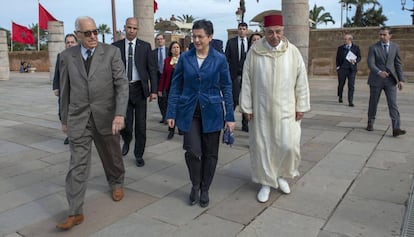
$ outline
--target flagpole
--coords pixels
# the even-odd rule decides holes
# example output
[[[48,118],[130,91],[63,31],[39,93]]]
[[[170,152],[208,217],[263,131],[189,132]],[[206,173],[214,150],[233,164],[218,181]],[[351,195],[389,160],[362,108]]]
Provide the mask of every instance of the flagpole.
[[[116,19],[115,0],[111,0],[112,12],[112,19],[113,41],[114,42],[118,40],[117,37]]]
[[[40,0],[38,0],[38,17],[37,32],[38,41],[37,43],[38,53],[40,50],[40,40],[39,36],[40,38],[39,27],[39,23],[40,25],[39,18],[39,8]]]

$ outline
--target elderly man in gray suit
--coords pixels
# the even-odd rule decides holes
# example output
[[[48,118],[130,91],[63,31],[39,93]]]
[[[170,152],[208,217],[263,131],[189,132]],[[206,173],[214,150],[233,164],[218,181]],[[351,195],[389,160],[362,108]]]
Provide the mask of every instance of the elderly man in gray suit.
[[[124,197],[123,188],[125,170],[121,153],[119,132],[124,126],[124,120],[127,108],[129,87],[121,58],[119,49],[114,46],[99,43],[97,38],[98,32],[95,22],[91,17],[77,17],[75,24],[76,34],[82,44],[67,49],[60,54],[61,115],[62,119],[62,130],[67,133],[70,141],[70,149],[71,155],[69,169],[66,179],[66,193],[69,206],[69,215],[66,220],[56,226],[60,229],[67,230],[83,222],[84,218],[82,209],[87,185],[87,181],[90,171],[92,142],[93,140],[103,165],[107,180],[112,191],[112,200],[119,201]]]
[[[375,119],[378,104],[382,90],[384,90],[387,100],[389,112],[392,121],[393,135],[395,137],[406,134],[406,131],[400,128],[400,116],[397,105],[397,87],[400,91],[403,89],[404,81],[400,56],[400,48],[398,44],[390,41],[392,35],[391,28],[387,27],[381,27],[379,35],[380,40],[369,48],[369,51],[367,60],[370,71],[368,82],[370,89],[370,94],[368,114],[368,124],[366,130],[373,131],[373,126]]]

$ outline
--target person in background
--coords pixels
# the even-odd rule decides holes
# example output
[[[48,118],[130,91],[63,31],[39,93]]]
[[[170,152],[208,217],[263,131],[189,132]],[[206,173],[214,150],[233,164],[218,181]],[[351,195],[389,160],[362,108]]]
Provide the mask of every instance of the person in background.
[[[52,88],[54,93],[54,95],[58,97],[58,111],[59,119],[61,122],[60,105],[60,98],[59,94],[60,89],[59,82],[59,59],[60,57],[58,53],[55,67],[55,71],[54,75]],[[66,49],[71,47],[74,46],[78,45],[78,42],[76,36],[73,34],[67,34],[65,37],[65,47]],[[67,136],[64,141],[64,143],[65,145],[69,144],[69,140]]]
[[[239,106],[239,97],[242,79],[243,66],[248,48],[248,43],[247,39],[248,27],[245,22],[238,23],[238,36],[228,40],[226,46],[225,54],[229,65],[230,73],[232,81],[232,88],[234,110],[238,104]],[[247,132],[249,131],[248,122],[245,117],[246,116],[242,116],[242,131]]]
[[[168,100],[167,121],[170,128],[176,126],[185,133],[183,145],[185,151],[185,160],[188,168],[192,186],[189,198],[191,206],[199,202],[201,207],[207,207],[209,203],[209,190],[215,173],[218,157],[220,133],[224,126],[233,132],[234,124],[234,117],[231,81],[225,55],[214,49],[210,44],[213,37],[213,22],[202,19],[194,22],[192,29],[192,35],[194,47],[181,55],[175,68]]]
[[[143,156],[145,150],[146,140],[147,101],[148,96],[150,102],[157,99],[157,66],[155,58],[150,54],[152,53],[150,44],[137,38],[138,28],[138,19],[131,17],[126,19],[124,27],[126,34],[126,38],[113,43],[113,45],[119,48],[121,52],[121,58],[124,64],[129,84],[129,96],[125,128],[121,131],[121,135],[124,142],[122,149],[122,155],[125,156],[129,153],[129,148],[134,132],[135,138],[134,154],[137,168],[146,165]]]
[[[301,129],[301,122],[305,112],[310,111],[310,95],[306,67],[300,52],[283,34],[283,20],[282,15],[270,15],[264,17],[264,38],[253,45],[247,54],[243,70],[243,78],[240,99],[240,107],[242,112],[246,112],[250,127],[249,142],[252,171],[252,180],[262,186],[256,197],[259,202],[267,202],[269,198],[271,187],[280,189],[285,194],[290,194],[290,188],[286,178],[293,178],[299,175],[298,169],[301,159],[300,149]]]
[[[360,51],[359,46],[353,43],[353,36],[348,33],[344,35],[344,44],[338,47],[336,57],[336,68],[338,76],[338,87],[337,91],[338,99],[339,103],[343,103],[343,97],[342,99],[343,90],[345,83],[346,79],[348,79],[348,102],[350,107],[354,107],[353,99],[355,87],[355,80],[357,72],[357,65],[361,59],[361,55]]]
[[[223,47],[223,41],[218,39],[212,39],[210,43],[210,45],[211,47],[219,52],[224,54]],[[193,48],[194,48],[194,42],[191,42],[187,51]]]
[[[165,38],[163,34],[160,33],[156,35],[155,40],[157,47],[152,51],[155,59],[157,63],[158,67],[157,80],[157,84],[159,84],[160,79],[163,72],[164,65],[164,61],[168,55],[169,50],[165,45]],[[159,97],[158,100],[158,105],[161,113],[162,119],[158,122],[161,123],[166,123],[165,117],[166,115],[166,111],[161,107],[168,103],[167,102],[163,100],[167,99],[163,97]]]
[[[248,42],[248,48],[250,49],[252,45],[256,43],[256,42],[262,38],[262,35],[259,33],[254,33],[250,35]]]
[[[167,113],[168,100],[168,96],[170,89],[171,81],[176,65],[178,62],[181,52],[181,45],[176,41],[172,41],[169,47],[168,57],[164,61],[163,74],[162,72],[158,87],[158,97],[160,101],[162,97],[163,102],[160,107],[162,115]],[[169,140],[173,138],[175,130],[175,127],[168,127],[169,133],[167,139]]]
[[[84,219],[83,207],[86,190],[91,167],[92,140],[102,162],[108,184],[111,188],[113,201],[121,201],[125,195],[123,189],[125,170],[121,153],[119,132],[123,127],[128,101],[128,84],[121,59],[120,52],[116,47],[98,42],[98,30],[94,20],[86,16],[76,18],[75,25],[75,34],[80,41],[80,45],[69,48],[60,53],[59,69],[60,73],[60,86],[62,129],[68,135],[70,142],[69,146],[71,154],[68,173],[66,177],[66,194],[69,205],[69,214],[65,221],[59,223],[56,227],[62,230],[69,230],[74,226],[82,223]]]
[[[400,49],[399,45],[391,41],[392,33],[391,28],[387,27],[382,27],[379,32],[379,41],[371,46],[370,46],[367,60],[370,71],[368,79],[368,83],[370,88],[370,93],[368,113],[368,124],[366,130],[373,131],[373,127],[377,110],[378,104],[382,90],[384,90],[386,97],[388,106],[389,114],[391,118],[393,133],[393,137],[395,137],[406,134],[406,131],[400,128],[400,116],[397,104],[397,88],[401,91],[403,88],[405,80],[404,80],[401,60],[400,55]]]

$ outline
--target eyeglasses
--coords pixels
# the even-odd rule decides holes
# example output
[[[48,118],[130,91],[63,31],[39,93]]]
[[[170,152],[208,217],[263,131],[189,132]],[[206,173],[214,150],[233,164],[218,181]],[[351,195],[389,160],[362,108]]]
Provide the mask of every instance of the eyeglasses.
[[[98,31],[96,28],[95,30],[85,31],[76,31],[83,34],[84,34],[85,37],[90,37],[92,34],[96,36],[97,34],[98,36]]]

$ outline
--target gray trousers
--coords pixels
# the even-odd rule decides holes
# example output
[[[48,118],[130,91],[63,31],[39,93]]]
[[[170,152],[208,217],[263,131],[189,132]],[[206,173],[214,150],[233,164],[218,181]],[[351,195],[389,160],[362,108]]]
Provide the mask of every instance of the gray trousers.
[[[378,104],[382,90],[384,90],[386,97],[389,111],[389,115],[391,119],[393,129],[400,129],[400,115],[398,109],[397,102],[396,104],[397,98],[397,89],[395,80],[392,78],[387,78],[382,80],[380,84],[375,86],[370,85],[370,94],[368,114],[368,123],[373,125],[374,123]]]
[[[120,135],[101,135],[97,130],[94,122],[92,116],[91,116],[88,122],[83,135],[81,137],[77,138],[70,137],[70,148],[71,154],[69,170],[66,179],[66,194],[69,205],[69,216],[81,214],[84,213],[82,209],[87,185],[87,181],[90,173],[91,163],[92,140],[93,140],[103,165],[107,180],[111,188],[119,187],[123,186],[125,170],[122,158],[120,144]]]

